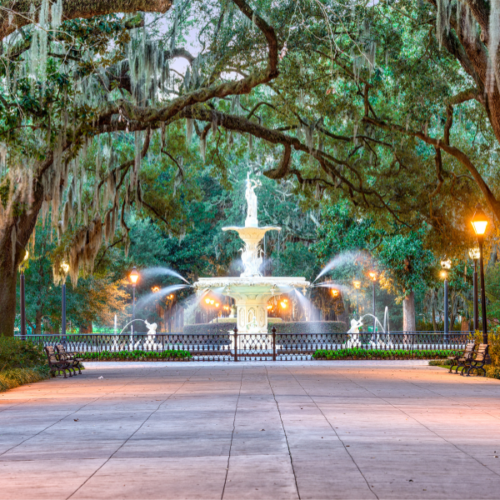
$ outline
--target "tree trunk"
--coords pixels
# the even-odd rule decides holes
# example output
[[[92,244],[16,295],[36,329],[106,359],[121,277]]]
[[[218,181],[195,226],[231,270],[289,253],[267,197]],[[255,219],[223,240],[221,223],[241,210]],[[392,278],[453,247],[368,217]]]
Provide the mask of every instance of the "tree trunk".
[[[414,293],[412,290],[409,295],[403,300],[403,332],[412,332],[416,331],[415,312],[415,306]]]
[[[433,296],[432,309],[432,319],[433,329],[435,333],[437,332],[436,315],[434,298]]]
[[[42,327],[43,311],[41,307],[40,309],[36,311],[36,321],[35,332],[33,332],[37,335],[41,335],[42,333]]]
[[[25,255],[25,248],[33,232],[41,206],[43,197],[42,185],[38,183],[34,192],[34,201],[28,212],[24,212],[5,221],[3,225],[4,230],[1,234],[0,239],[0,335],[7,336],[13,336],[16,311],[16,291],[18,268]],[[11,235],[15,226],[16,230],[17,240],[13,252]]]

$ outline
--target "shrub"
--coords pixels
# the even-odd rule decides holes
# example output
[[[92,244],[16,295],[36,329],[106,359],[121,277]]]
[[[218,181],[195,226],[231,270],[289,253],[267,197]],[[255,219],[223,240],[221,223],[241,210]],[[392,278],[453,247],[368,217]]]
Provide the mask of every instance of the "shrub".
[[[21,385],[40,381],[49,378],[50,374],[49,367],[45,365],[32,368],[19,368],[11,369],[0,372],[0,392],[15,388]]]
[[[372,349],[354,348],[331,350],[322,349],[316,350],[312,357],[315,359],[344,359],[348,358],[359,359],[406,359],[410,358],[425,359],[445,359],[449,356],[457,354],[457,351],[451,350],[417,350],[409,351],[401,349],[385,350]]]
[[[275,327],[277,333],[298,334],[324,334],[345,333],[347,330],[345,323],[340,321],[312,321],[308,322],[288,322],[276,323],[272,325],[268,325],[270,332],[273,326]]]
[[[7,370],[19,368],[33,368],[39,366],[47,366],[47,360],[42,346],[33,344],[28,340],[24,341],[17,338],[9,337],[0,337],[0,372]]]
[[[126,361],[136,361],[156,359],[166,360],[175,359],[184,359],[188,360],[192,358],[190,351],[180,350],[165,350],[160,352],[152,351],[134,350],[132,351],[112,351],[90,352],[79,353],[78,356],[84,360],[95,361],[117,360]]]

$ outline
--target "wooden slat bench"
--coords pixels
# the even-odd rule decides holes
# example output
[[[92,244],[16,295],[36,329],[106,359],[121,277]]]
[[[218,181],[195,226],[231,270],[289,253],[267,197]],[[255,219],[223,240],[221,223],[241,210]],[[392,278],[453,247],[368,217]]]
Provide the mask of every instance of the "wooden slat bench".
[[[84,360],[81,358],[76,358],[74,354],[67,352],[63,344],[56,344],[56,348],[58,355],[58,359],[61,361],[65,361],[69,364],[68,368],[73,370],[76,376],[76,370],[77,368],[80,375],[81,373],[81,362]]]
[[[449,373],[451,373],[454,366],[456,365],[456,369],[455,373],[458,373],[458,369],[465,366],[465,364],[473,359],[474,350],[475,346],[475,341],[467,342],[465,349],[462,354],[454,356],[449,356],[447,360],[451,360],[451,364],[450,368]]]
[[[67,378],[66,369],[72,377],[71,372],[69,369],[69,364],[67,361],[58,359],[54,347],[49,345],[44,347],[48,360],[49,367],[51,375],[55,377],[58,372],[62,372],[64,374],[64,378]]]
[[[465,365],[461,375],[464,375],[465,370],[467,372],[466,375],[469,376],[471,371],[476,370],[479,376],[479,370],[483,370],[483,376],[486,376],[486,372],[484,368],[487,359],[488,351],[488,344],[480,344],[474,358],[467,363]]]

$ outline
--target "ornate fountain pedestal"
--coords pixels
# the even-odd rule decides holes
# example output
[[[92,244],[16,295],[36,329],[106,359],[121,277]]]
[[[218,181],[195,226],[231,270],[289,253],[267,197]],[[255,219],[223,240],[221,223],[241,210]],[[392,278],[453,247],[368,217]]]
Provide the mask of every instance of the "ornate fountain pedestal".
[[[199,293],[222,288],[220,294],[234,298],[237,310],[237,328],[242,333],[268,333],[268,323],[267,306],[269,299],[274,296],[286,293],[291,293],[296,288],[303,290],[310,285],[304,278],[284,277],[255,277],[247,278],[241,277],[230,277],[200,278],[195,286]]]
[[[193,285],[199,294],[217,289],[217,293],[234,298],[237,310],[237,328],[242,333],[268,334],[267,303],[272,296],[293,292],[295,288],[304,291],[310,284],[302,277],[263,277],[259,271],[263,261],[259,245],[266,232],[272,230],[282,230],[277,226],[258,227],[257,210],[257,198],[255,194],[255,189],[261,183],[251,180],[248,175],[246,187],[247,215],[244,227],[231,226],[223,228],[224,231],[232,230],[237,232],[245,244],[242,254],[242,260],[244,267],[244,272],[238,277],[201,278]]]

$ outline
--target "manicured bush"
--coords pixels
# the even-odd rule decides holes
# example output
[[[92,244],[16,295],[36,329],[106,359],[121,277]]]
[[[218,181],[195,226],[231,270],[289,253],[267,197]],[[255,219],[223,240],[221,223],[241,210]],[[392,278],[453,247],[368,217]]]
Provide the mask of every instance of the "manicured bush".
[[[183,330],[183,334],[187,334],[218,335],[222,335],[226,334],[229,340],[229,331],[233,332],[236,323],[226,323],[207,323],[188,325],[184,325]]]
[[[90,352],[79,353],[78,357],[88,361],[140,361],[163,360],[189,360],[193,357],[189,351],[181,350],[167,350],[159,352],[153,351],[134,350],[132,351],[112,351]]]
[[[0,337],[0,372],[11,369],[20,368],[32,368],[47,365],[47,359],[42,346],[33,344],[28,340],[24,341],[17,338],[9,337]]]
[[[349,349],[329,350],[323,349],[317,350],[313,355],[313,359],[325,359],[329,360],[350,359],[372,359],[376,360],[391,359],[445,359],[449,356],[456,355],[459,351],[451,350],[413,350],[411,351],[400,349],[385,350],[354,348]]]
[[[30,368],[19,368],[11,369],[0,372],[0,392],[15,388],[24,384],[33,383],[43,380],[48,379],[50,375],[49,367],[46,365]]]

